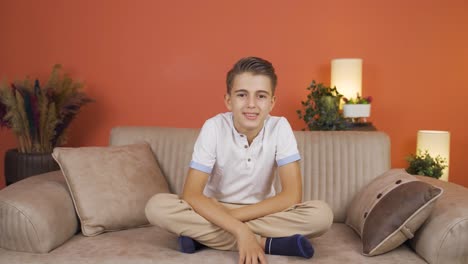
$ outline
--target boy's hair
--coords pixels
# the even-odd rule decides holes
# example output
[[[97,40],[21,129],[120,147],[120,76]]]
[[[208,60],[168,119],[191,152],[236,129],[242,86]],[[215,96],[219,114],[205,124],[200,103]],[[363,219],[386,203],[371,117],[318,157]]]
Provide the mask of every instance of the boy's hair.
[[[239,60],[227,74],[226,82],[227,86],[227,93],[230,94],[231,92],[233,83],[236,76],[246,72],[252,73],[254,75],[264,75],[268,77],[271,82],[272,94],[274,95],[275,90],[277,82],[277,77],[275,73],[275,70],[272,64],[268,61],[261,58],[255,57],[246,57]]]

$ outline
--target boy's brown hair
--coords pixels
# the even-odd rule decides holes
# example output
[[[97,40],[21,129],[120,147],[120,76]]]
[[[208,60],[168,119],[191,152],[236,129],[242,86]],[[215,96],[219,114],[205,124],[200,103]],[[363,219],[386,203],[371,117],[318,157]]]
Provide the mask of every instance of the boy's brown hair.
[[[272,95],[274,95],[277,82],[277,77],[273,65],[268,61],[261,58],[255,57],[246,57],[239,60],[227,74],[226,82],[227,88],[227,93],[230,94],[231,92],[234,79],[237,75],[247,72],[251,73],[254,75],[264,75],[268,77],[271,81]]]

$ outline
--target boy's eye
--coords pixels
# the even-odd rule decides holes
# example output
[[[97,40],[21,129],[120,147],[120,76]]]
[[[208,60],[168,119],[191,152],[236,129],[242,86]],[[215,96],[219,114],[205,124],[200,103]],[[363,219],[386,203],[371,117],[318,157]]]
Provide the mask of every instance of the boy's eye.
[[[258,95],[259,98],[264,99],[268,97],[265,95]]]
[[[236,95],[238,96],[236,97],[245,97],[246,95],[247,94],[240,93]]]

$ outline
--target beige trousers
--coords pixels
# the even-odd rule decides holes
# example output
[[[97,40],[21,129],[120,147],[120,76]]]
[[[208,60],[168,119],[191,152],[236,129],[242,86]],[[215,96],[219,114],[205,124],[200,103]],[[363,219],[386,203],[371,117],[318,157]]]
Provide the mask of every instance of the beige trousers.
[[[148,202],[146,206],[145,212],[148,219],[151,224],[156,225],[179,236],[188,236],[209,247],[221,250],[237,250],[237,245],[235,237],[230,233],[211,223],[195,212],[189,204],[174,194],[161,193],[153,196]],[[246,222],[247,226],[257,235],[257,240],[261,237],[279,237],[290,236],[296,234],[301,234],[308,237],[314,237],[319,236],[326,232],[331,226],[333,219],[333,214],[329,206],[324,201],[314,200],[294,205],[286,210]],[[230,204],[222,203],[229,208],[238,208],[245,205]]]

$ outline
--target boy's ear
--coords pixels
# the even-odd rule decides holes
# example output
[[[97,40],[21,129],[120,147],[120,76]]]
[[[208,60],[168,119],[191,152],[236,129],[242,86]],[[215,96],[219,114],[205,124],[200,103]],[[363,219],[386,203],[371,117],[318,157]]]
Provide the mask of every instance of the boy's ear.
[[[224,102],[226,106],[229,111],[232,111],[231,100],[231,98],[229,94],[225,94],[224,98]]]
[[[275,105],[277,97],[276,99],[276,96],[272,96],[271,99],[271,104],[270,111],[272,111]]]

